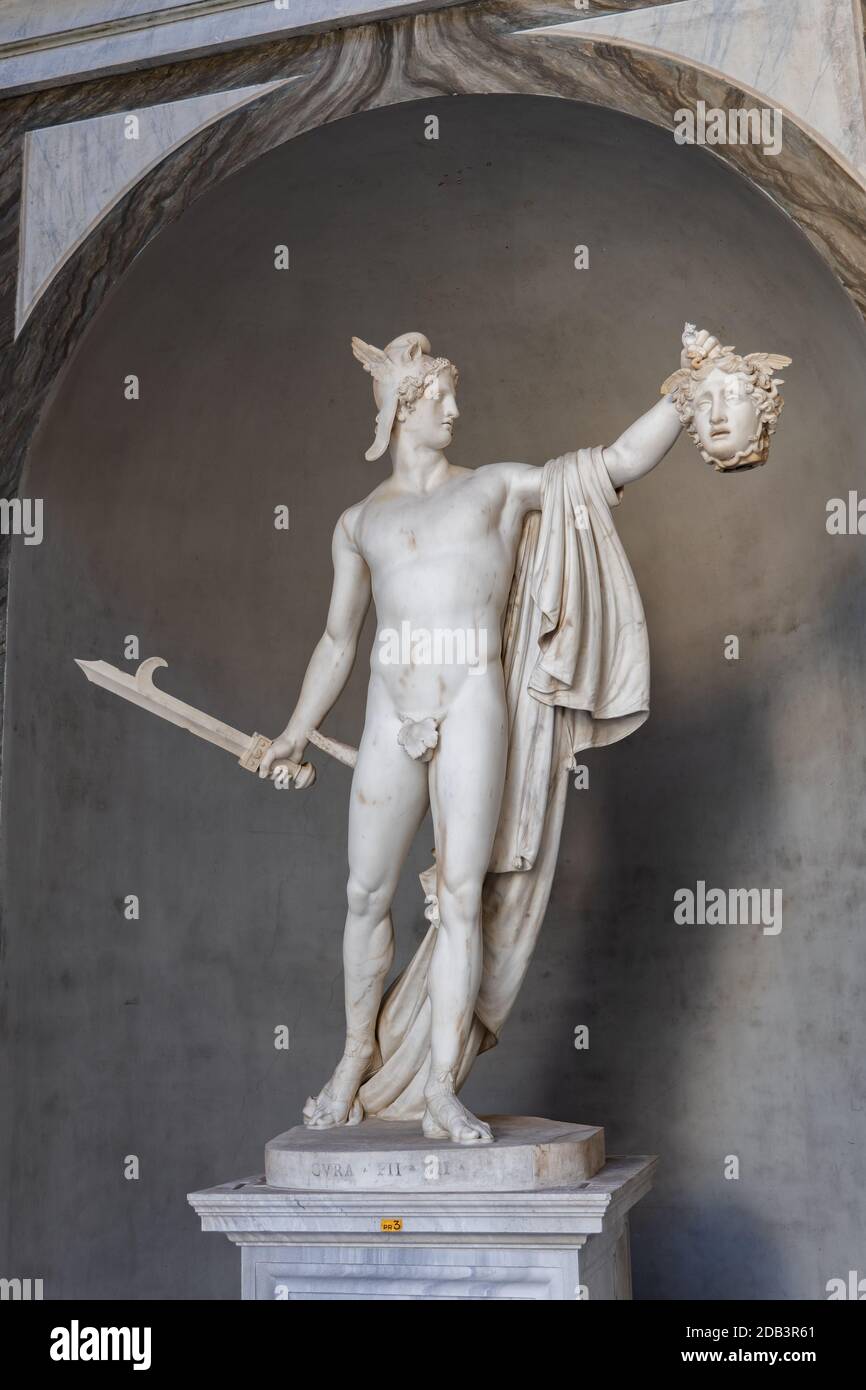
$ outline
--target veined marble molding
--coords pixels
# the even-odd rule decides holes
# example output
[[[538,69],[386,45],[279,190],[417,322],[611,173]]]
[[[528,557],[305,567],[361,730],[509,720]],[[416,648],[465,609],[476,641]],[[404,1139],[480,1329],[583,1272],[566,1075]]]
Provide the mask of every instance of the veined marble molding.
[[[191,135],[126,190],[90,234],[77,242],[51,286],[58,294],[44,293],[19,339],[21,354],[6,354],[4,400],[7,407],[6,469],[16,477],[41,399],[40,383],[54,374],[106,290],[146,242],[212,184],[283,140],[343,116],[390,103],[453,93],[523,93],[578,100],[611,107],[671,129],[674,110],[702,99],[710,106],[747,106],[753,96],[717,75],[650,50],[577,37],[525,33],[533,27],[560,24],[574,9],[558,0],[477,0],[464,6],[237,51],[169,68],[60,89],[55,93],[11,99],[0,105],[5,160],[0,176],[0,328],[10,335],[17,276],[19,156],[13,152],[16,132],[127,109],[169,101],[240,86],[282,81],[282,86]],[[778,201],[808,234],[862,310],[866,305],[864,188],[795,121],[788,121],[782,153],[770,159],[752,145],[717,147],[716,154]],[[64,237],[46,226],[40,234],[57,249]],[[285,84],[291,76],[306,76],[310,81]]]
[[[131,68],[204,55],[222,49],[344,25],[374,21],[389,16],[456,5],[461,0],[280,0],[280,9],[274,0],[4,0],[0,0],[0,92],[23,91]]]
[[[154,166],[185,141],[229,113],[298,78],[288,78],[281,82],[265,83],[149,107],[28,131],[25,136],[21,205],[21,230],[15,329],[17,336],[36,302],[56,274],[104,216]],[[136,125],[127,122],[132,115]]]
[[[837,148],[856,169],[866,174],[865,68],[862,11],[866,0],[587,0],[587,8],[576,13],[574,0],[561,0],[555,7],[543,0],[526,0],[524,7],[549,24],[555,8],[566,32],[583,38],[646,47],[700,64],[772,99]],[[460,0],[40,0],[0,0],[0,92],[10,93],[163,63],[296,35],[418,12],[431,13],[457,4]]]
[[[866,115],[864,111],[863,20],[859,0],[674,0],[670,3],[582,19],[545,29],[549,35],[620,43],[655,50],[696,63],[755,91],[781,107],[839,151],[861,173],[866,175]]]
[[[611,42],[668,53],[730,78],[790,113],[839,152],[861,174],[866,174],[866,120],[864,116],[861,0],[653,0],[601,0],[585,13],[560,23],[563,7],[528,2],[527,11],[555,21],[522,32],[545,37],[552,44],[572,41]],[[114,204],[171,150],[221,115],[267,92],[271,83],[146,107],[140,114],[138,139],[124,138],[124,112],[29,131],[25,138],[20,245],[15,312],[16,335],[53,276]],[[97,41],[104,46],[169,27],[178,43],[186,26],[207,23],[225,35],[235,34],[231,25],[263,7],[234,0],[79,0],[68,6],[21,7],[18,0],[0,4],[0,38],[10,43],[37,45],[101,30],[101,36],[73,45],[77,50]],[[337,22],[370,11],[370,0],[286,0],[289,9],[276,10],[271,0],[265,6],[278,25],[304,27],[329,15]],[[31,51],[31,62],[40,54],[65,52],[68,44]],[[170,25],[166,16],[189,16]],[[438,0],[431,0],[427,10],[442,8]],[[384,0],[384,8],[393,7],[399,0]]]
[[[35,313],[19,339],[35,384],[68,349],[101,297],[144,243],[207,187],[275,144],[341,116],[395,102],[452,93],[530,93],[607,105],[671,129],[673,112],[685,103],[731,106],[749,104],[749,96],[716,75],[653,52],[576,37],[525,33],[545,22],[557,25],[570,10],[557,0],[486,0],[456,8],[238,51],[178,67],[61,89],[44,102],[43,124],[71,119],[77,105],[88,116],[132,106],[117,99],[127,92],[139,110],[149,84],[157,101],[167,101],[174,85],[179,99],[211,82],[225,90],[245,79],[248,85],[302,75],[309,81],[287,84],[192,135],[134,184],[76,247],[53,282],[59,295],[42,294],[36,342],[50,324],[44,351],[28,342]],[[765,190],[800,223],[861,307],[866,306],[864,191],[805,130],[788,121],[783,151],[771,160],[749,145],[719,147],[715,153]],[[5,299],[15,283],[18,235],[14,162],[6,162],[0,207],[6,207],[1,288]],[[5,463],[17,473],[30,428],[23,423],[39,405],[38,388],[12,399],[5,393],[10,433]],[[5,102],[5,141],[14,135],[15,123],[33,127],[34,96]],[[46,228],[42,234],[57,249],[63,238]],[[121,221],[113,214],[132,199],[136,202]]]

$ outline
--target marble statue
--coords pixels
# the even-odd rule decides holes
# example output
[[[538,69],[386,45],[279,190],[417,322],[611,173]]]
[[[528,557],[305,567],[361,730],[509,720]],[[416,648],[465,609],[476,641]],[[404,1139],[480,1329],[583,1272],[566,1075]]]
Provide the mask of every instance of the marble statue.
[[[722,469],[762,462],[781,403],[770,371],[789,360],[760,353],[742,360],[708,333],[687,325],[679,368],[660,401],[610,446],[582,449],[537,467],[515,461],[457,468],[445,457],[458,419],[457,369],[418,332],[405,333],[380,350],[355,337],[352,351],[371,377],[378,414],[368,461],[391,451],[391,474],[338,519],[333,536],[334,581],[325,630],[311,657],[294,712],[260,762],[260,777],[303,763],[304,750],[346,684],[371,598],[377,619],[364,726],[352,783],[349,823],[347,911],[344,944],[346,1043],[333,1074],[303,1108],[304,1125],[315,1128],[357,1124],[366,1116],[420,1121],[424,1136],[466,1144],[490,1143],[492,1132],[457,1096],[477,1054],[495,1044],[525,975],[548,899],[559,842],[568,770],[580,750],[621,740],[647,719],[649,707],[649,653],[641,598],[611,517],[625,485],[647,474],[668,453],[685,423],[704,455]],[[421,876],[430,927],[407,969],[384,991],[395,948],[390,908],[401,868],[429,805],[432,814],[436,862]]]
[[[647,720],[649,708],[649,651],[641,597],[611,517],[626,484],[644,476],[664,458],[685,424],[705,460],[724,472],[763,464],[783,404],[773,372],[791,360],[768,352],[741,356],[707,332],[685,324],[680,367],[662,386],[663,398],[610,446],[580,449],[537,467],[511,461],[468,469],[451,465],[445,455],[458,417],[456,368],[419,333],[406,333],[381,350],[354,338],[353,353],[371,375],[378,413],[371,462],[390,450],[392,474],[338,519],[333,538],[334,583],[325,630],[311,657],[294,712],[277,740],[239,730],[157,689],[152,676],[166,661],[151,656],[132,675],[101,661],[78,661],[88,680],[235,755],[241,767],[301,789],[314,785],[315,767],[302,759],[309,743],[354,769],[350,801],[348,906],[343,945],[347,1039],[334,1073],[303,1111],[308,1130],[358,1125],[364,1117],[419,1122],[425,1138],[467,1145],[491,1143],[491,1126],[470,1113],[457,1096],[477,1055],[495,1045],[525,977],[549,897],[561,831],[568,771],[582,750],[621,740]],[[390,907],[410,845],[429,807],[434,829],[434,863],[421,874],[429,930],[406,968],[385,992],[395,947]],[[371,599],[377,619],[363,735],[358,750],[325,735],[319,727],[348,680]]]

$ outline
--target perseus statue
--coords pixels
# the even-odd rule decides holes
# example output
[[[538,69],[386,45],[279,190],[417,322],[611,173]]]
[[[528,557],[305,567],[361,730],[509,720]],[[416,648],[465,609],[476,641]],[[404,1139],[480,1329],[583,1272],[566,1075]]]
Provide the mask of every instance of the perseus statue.
[[[420,1121],[425,1136],[466,1144],[491,1142],[491,1129],[458,1099],[476,1055],[495,1045],[527,970],[549,896],[560,835],[569,770],[582,749],[614,743],[642,725],[649,712],[649,651],[641,598],[610,514],[627,486],[657,467],[687,425],[707,461],[736,468],[762,461],[782,402],[770,369],[789,360],[761,354],[743,360],[708,333],[686,325],[680,369],[664,384],[664,397],[609,446],[580,449],[538,467],[513,461],[458,468],[445,457],[458,419],[457,370],[419,332],[405,333],[381,350],[354,338],[353,353],[371,375],[378,414],[368,461],[390,452],[391,472],[367,497],[340,515],[333,534],[333,586],[325,630],[311,657],[293,714],[260,763],[259,776],[275,776],[282,760],[296,764],[347,683],[371,598],[377,618],[364,726],[351,787],[348,841],[348,906],[343,944],[346,1042],[333,1074],[303,1108],[304,1124],[316,1128],[358,1123],[366,1116]],[[391,907],[402,865],[429,806],[432,816],[435,862],[421,877],[430,929],[408,966],[385,993],[395,949]]]

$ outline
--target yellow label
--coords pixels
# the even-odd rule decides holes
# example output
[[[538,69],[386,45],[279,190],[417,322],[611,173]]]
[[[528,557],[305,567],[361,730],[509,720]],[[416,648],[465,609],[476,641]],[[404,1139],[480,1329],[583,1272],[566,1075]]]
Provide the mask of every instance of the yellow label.
[[[400,1232],[403,1228],[403,1222],[402,1218],[381,1218],[380,1223],[380,1230],[383,1232]]]

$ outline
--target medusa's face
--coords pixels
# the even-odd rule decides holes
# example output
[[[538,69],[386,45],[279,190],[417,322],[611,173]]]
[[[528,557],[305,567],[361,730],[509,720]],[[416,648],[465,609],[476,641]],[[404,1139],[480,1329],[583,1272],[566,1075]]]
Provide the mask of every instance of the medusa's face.
[[[692,401],[694,428],[702,449],[716,462],[723,463],[750,449],[760,433],[760,417],[746,376],[741,373],[727,372],[715,367],[696,387]]]

